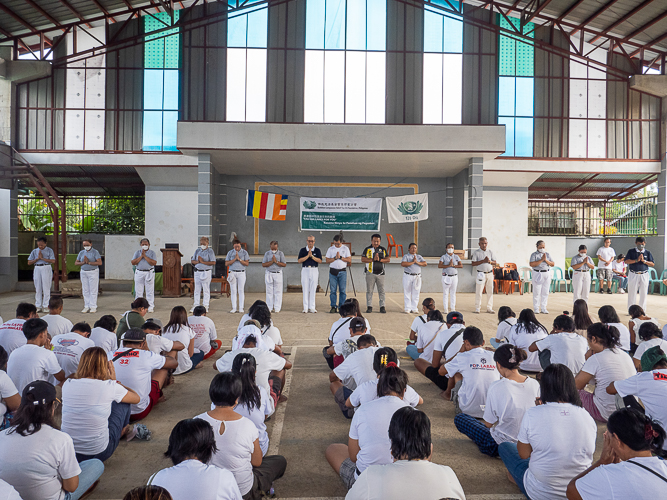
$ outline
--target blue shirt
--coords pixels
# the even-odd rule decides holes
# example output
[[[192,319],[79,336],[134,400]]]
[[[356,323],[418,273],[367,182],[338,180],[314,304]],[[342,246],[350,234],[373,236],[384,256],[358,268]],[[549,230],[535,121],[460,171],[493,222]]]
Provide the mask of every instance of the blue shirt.
[[[318,267],[319,264],[311,258],[309,258],[302,262],[302,267]],[[312,255],[317,258],[321,260],[322,256],[320,249],[315,246],[312,251]],[[309,248],[305,247],[300,250],[298,255],[298,259],[308,256],[308,249]]]
[[[154,269],[143,257],[136,266],[137,270],[145,271]],[[157,260],[157,257],[154,251],[149,249],[145,252],[145,256],[153,260]],[[132,261],[138,258],[141,256],[142,250],[140,249],[135,252]]]
[[[244,266],[240,261],[234,261],[229,268],[232,271],[245,271],[246,266]],[[239,259],[245,261],[249,260],[249,255],[247,251],[242,248],[242,249],[238,251]],[[228,252],[225,260],[228,262],[234,260],[236,256],[237,252],[234,248]]]
[[[39,259],[33,264],[46,264],[51,265],[48,263],[43,260],[38,258],[40,250],[39,248],[35,248],[30,254],[28,258],[29,261]],[[44,250],[41,250],[43,258],[48,259],[55,259],[54,251],[49,247],[45,247]]]
[[[86,256],[90,262],[94,262],[101,258],[100,253],[96,249],[92,248],[88,251],[84,250],[86,249],[80,251],[77,257],[77,261],[82,262]],[[100,267],[88,264],[84,264],[80,266],[82,271],[90,271],[95,270]]]
[[[409,266],[403,268],[404,273],[413,274],[421,274],[421,266],[418,266],[415,262]],[[424,262],[425,260],[421,255],[417,254],[413,255],[414,254],[405,254],[403,257],[402,262],[412,262],[416,255],[416,262]]]
[[[204,261],[211,262],[215,262],[216,259],[213,250],[208,246],[206,250],[202,250],[199,246],[195,252],[191,260],[196,262],[200,255]],[[194,266],[196,270],[203,271],[210,270],[214,267],[211,265],[207,265],[199,262]]]
[[[639,252],[635,247],[627,251],[626,260],[635,260],[639,258],[640,253],[643,253],[645,261],[655,262],[649,250],[644,249],[643,252]],[[639,272],[644,272],[648,270],[649,266],[644,263],[636,262],[638,263],[628,264],[629,270],[636,273]]]

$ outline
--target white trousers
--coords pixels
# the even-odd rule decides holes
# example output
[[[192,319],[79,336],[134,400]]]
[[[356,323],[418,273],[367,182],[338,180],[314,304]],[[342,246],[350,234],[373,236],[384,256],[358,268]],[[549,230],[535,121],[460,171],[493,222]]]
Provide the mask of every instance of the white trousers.
[[[97,303],[99,280],[99,268],[88,271],[81,271],[80,276],[82,287],[82,292],[84,300],[84,307],[91,308],[97,308]]]
[[[404,301],[404,309],[406,312],[415,311],[419,311],[419,296],[422,284],[421,275],[411,275],[404,272],[403,275]]]
[[[33,279],[36,293],[35,294],[35,306],[38,308],[42,307],[47,308],[50,299],[51,287],[53,275],[53,271],[50,265],[44,266],[34,266]]]
[[[532,287],[533,293],[533,309],[535,312],[542,311],[547,311],[547,304],[552,278],[552,273],[550,270],[546,272],[533,271]],[[536,282],[536,277],[539,282]]]
[[[443,299],[443,311],[446,313],[450,311],[455,311],[456,301],[456,293],[458,281],[458,275],[450,276],[442,275]],[[448,306],[448,300],[449,302],[449,309]],[[450,283],[446,283],[447,280]]]
[[[212,275],[212,270],[208,270],[204,271],[195,271],[194,274],[195,287],[194,294],[194,306],[200,306],[200,295],[203,290],[203,303],[204,307],[208,307],[210,302],[210,287]]]
[[[154,290],[155,274],[154,270],[145,271],[135,270],[134,280],[135,286],[135,299],[143,297],[145,291],[145,296],[150,308],[154,309]]]
[[[482,294],[485,286],[486,287],[487,303],[487,311],[492,310],[493,306],[494,275],[493,271],[488,273],[482,273],[483,275],[481,281],[476,275],[475,284],[475,311],[480,311],[482,300]]]
[[[301,280],[303,295],[303,310],[307,312],[316,310],[316,292],[318,284],[319,272],[317,267],[302,267],[301,276]]]
[[[234,311],[244,311],[244,301],[245,297],[244,292],[246,280],[246,272],[236,272],[230,270],[229,274],[234,275],[236,279],[229,282],[230,286],[232,309]],[[238,295],[238,303],[237,300],[237,293]]]
[[[628,292],[627,302],[628,308],[632,305],[637,304],[647,313],[647,304],[646,306],[648,288],[650,277],[649,271],[640,275],[629,270],[628,277]],[[639,292],[639,299],[637,299],[637,292]]]
[[[573,291],[573,301],[581,299],[588,301],[590,291],[591,283],[591,277],[590,272],[582,272],[574,270],[572,281]]]
[[[282,306],[283,290],[283,274],[281,270],[280,272],[265,272],[266,298],[266,302],[270,311],[275,309],[275,312],[279,312]]]

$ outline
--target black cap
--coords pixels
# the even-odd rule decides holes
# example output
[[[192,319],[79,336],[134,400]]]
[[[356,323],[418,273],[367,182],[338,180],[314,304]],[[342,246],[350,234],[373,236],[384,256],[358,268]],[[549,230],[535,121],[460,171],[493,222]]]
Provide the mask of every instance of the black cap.
[[[352,318],[349,324],[349,328],[353,331],[360,331],[366,328],[366,324],[364,318],[355,317],[353,318]]]
[[[463,320],[463,316],[460,312],[454,311],[452,311],[447,314],[446,321],[446,323],[451,324],[455,321],[459,320]]]
[[[33,381],[24,388],[22,396],[22,400],[24,404],[43,405],[48,405],[52,403],[56,400],[56,390],[53,385],[45,381]]]
[[[142,342],[146,340],[146,333],[142,330],[138,328],[133,328],[128,330],[122,334],[121,339],[125,341],[136,342]]]

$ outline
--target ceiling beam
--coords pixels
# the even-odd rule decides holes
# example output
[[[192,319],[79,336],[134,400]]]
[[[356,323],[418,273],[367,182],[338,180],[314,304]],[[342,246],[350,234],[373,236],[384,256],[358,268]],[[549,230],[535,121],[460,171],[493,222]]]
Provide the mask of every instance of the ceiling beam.
[[[46,19],[52,23],[56,26],[61,27],[60,22],[53,17],[41,7],[32,0],[24,0],[25,2],[38,12]]]
[[[542,4],[537,7],[534,11],[527,16],[524,22],[524,24],[526,24],[530,22],[537,16],[541,13],[543,9],[547,7],[551,2],[553,0],[545,0]]]
[[[625,41],[629,41],[636,36],[654,25],[667,17],[667,9],[665,12],[648,22],[638,28],[626,36],[621,40]]]
[[[628,184],[632,185],[638,181],[635,179],[603,179],[597,178],[586,181],[592,183],[598,183],[602,184],[606,183],[611,184]],[[548,178],[543,179],[539,179],[535,181],[535,184],[542,183],[557,183],[580,182],[580,179],[566,178],[562,179]]]
[[[4,11],[8,15],[24,26],[28,29],[35,34],[42,34],[42,33],[22,18],[19,16],[6,6],[0,2],[0,10]],[[53,42],[50,38],[44,37],[44,42],[52,46]]]
[[[66,0],[59,0],[62,5],[63,5],[75,15],[78,19],[84,23],[90,28],[90,24],[86,23],[86,21],[84,17]]]
[[[570,33],[570,37],[574,35],[584,27],[589,25],[593,21],[603,13],[619,1],[620,0],[610,0],[604,5],[581,23],[577,28]]]
[[[568,16],[586,0],[575,0],[575,2],[562,14],[557,18],[558,22],[563,20]]]
[[[587,179],[580,183],[576,186],[568,191],[562,196],[558,199],[560,199],[577,190],[582,187],[590,180],[595,178],[599,176],[599,174],[593,174],[593,175],[587,178]]]
[[[656,0],[646,0],[626,14],[621,18],[608,27],[604,28],[604,33],[608,33],[628,20],[636,14],[655,1]],[[593,45],[602,35],[599,35],[588,42]]]

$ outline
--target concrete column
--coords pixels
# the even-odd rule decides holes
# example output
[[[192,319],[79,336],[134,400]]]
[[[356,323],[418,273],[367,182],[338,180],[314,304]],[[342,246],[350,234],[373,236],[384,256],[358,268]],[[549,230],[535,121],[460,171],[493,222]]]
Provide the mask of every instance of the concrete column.
[[[18,225],[17,202],[18,190],[0,189],[0,293],[12,291],[15,287],[18,280],[18,263],[17,259],[18,251]]]
[[[454,243],[454,182],[454,178],[450,177],[446,179],[445,196],[445,238],[446,244],[451,242]]]
[[[662,104],[661,128],[660,148],[661,170],[658,179],[658,217],[657,221],[658,231],[658,237],[661,239],[663,248],[662,247],[663,267],[667,261],[667,208],[667,97],[662,97]]]
[[[474,157],[469,160],[468,173],[468,238],[467,242],[468,256],[478,245],[478,239],[482,236],[483,218],[483,159],[480,157]]]
[[[212,215],[213,221],[213,237],[214,239],[212,243],[217,255],[225,255],[231,247],[229,240],[227,203],[227,177],[214,169],[213,177],[214,181],[213,194],[214,192],[213,203],[214,210]]]
[[[199,153],[198,158],[198,237],[206,236],[211,239],[213,235],[213,221],[212,217],[213,195],[212,187],[213,183],[213,169],[210,154],[206,153]],[[216,243],[211,240],[211,244]]]

